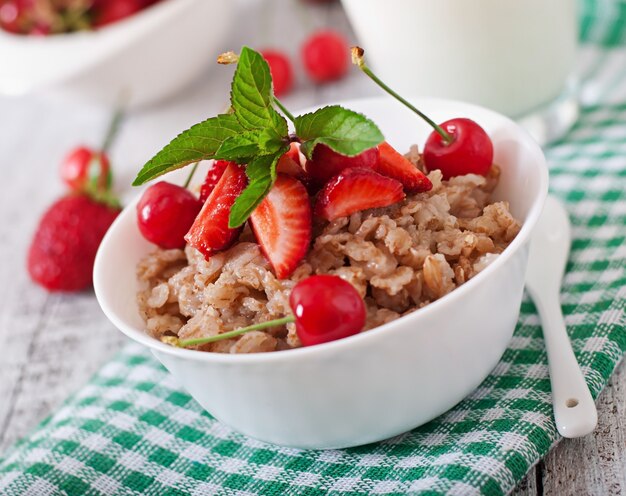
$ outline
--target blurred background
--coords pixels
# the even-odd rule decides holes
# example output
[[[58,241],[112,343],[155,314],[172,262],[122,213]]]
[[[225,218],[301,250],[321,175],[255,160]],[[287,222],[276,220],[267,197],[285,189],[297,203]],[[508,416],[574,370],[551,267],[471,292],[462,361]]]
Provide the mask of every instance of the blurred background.
[[[113,189],[124,205],[138,193],[129,186],[141,165],[180,131],[227,108],[232,68],[216,65],[217,54],[247,45],[266,53],[282,100],[291,111],[328,102],[380,94],[380,90],[349,63],[348,47],[358,42],[378,73],[406,96],[434,96],[464,99],[493,108],[522,121],[543,145],[562,138],[575,123],[581,109],[600,104],[626,103],[626,33],[626,4],[618,0],[530,0],[520,1],[486,0],[463,2],[456,0],[350,0],[340,1],[308,0],[0,0],[0,170],[3,176],[0,203],[0,416],[0,450],[12,443],[92,374],[124,341],[103,315],[91,290],[74,293],[49,293],[32,282],[26,269],[26,254],[42,212],[68,190],[58,174],[65,157],[78,146],[100,147],[115,108],[122,102],[126,115],[108,152],[114,176]],[[326,47],[339,53],[339,61],[318,55]]]

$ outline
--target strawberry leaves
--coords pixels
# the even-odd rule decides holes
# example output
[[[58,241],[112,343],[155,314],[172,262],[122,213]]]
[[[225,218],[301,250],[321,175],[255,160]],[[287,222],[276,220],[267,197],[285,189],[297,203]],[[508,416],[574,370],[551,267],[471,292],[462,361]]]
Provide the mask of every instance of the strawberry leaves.
[[[290,137],[286,119],[276,110],[276,106],[294,123],[297,137],[302,141],[302,150],[310,159],[315,145],[322,143],[339,153],[348,156],[354,156],[381,143],[385,138],[373,122],[362,115],[339,106],[330,106],[294,118],[274,95],[269,67],[261,54],[247,47],[243,47],[239,55],[229,52],[228,57],[220,57],[220,63],[238,62],[231,86],[230,100],[232,113],[218,115],[192,127],[178,136],[143,166],[132,185],[140,185],[171,171],[201,160],[221,159],[247,165],[246,170],[249,182],[232,207],[229,219],[229,228],[237,227],[243,224],[258,205],[269,192],[276,180],[276,167],[279,159],[289,148]]]
[[[314,147],[319,143],[327,145],[334,151],[347,156],[355,156],[370,148],[377,146],[384,140],[384,136],[374,123],[363,115],[336,105],[321,108],[314,112],[302,115],[295,118],[296,135],[302,140],[301,151],[311,160]]]

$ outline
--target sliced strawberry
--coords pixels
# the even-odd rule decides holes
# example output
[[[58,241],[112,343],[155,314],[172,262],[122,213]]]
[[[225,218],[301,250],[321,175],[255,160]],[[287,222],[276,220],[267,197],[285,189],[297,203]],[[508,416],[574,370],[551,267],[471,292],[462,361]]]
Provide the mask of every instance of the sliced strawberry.
[[[279,174],[277,180],[267,196],[253,212],[250,218],[251,225],[262,250],[272,266],[278,279],[288,278],[307,253],[311,241],[312,217],[309,197],[306,189],[302,183],[296,179],[287,175]]]
[[[428,191],[432,188],[432,184],[428,177],[423,173],[409,160],[391,146],[387,142],[383,142],[379,147],[379,159],[374,170],[383,175],[400,181],[403,185],[406,192],[411,193],[415,193]]]
[[[308,161],[305,166],[307,172],[314,182],[320,187],[344,170],[350,168],[363,168],[372,169],[377,165],[379,154],[377,147],[368,149],[353,157],[349,157],[342,155],[323,144],[317,144],[313,151],[312,159]]]
[[[204,203],[215,187],[221,177],[223,173],[226,168],[231,162],[223,160],[216,160],[211,165],[208,171],[204,182],[201,187],[200,194],[200,201]]]
[[[188,244],[198,250],[207,258],[216,252],[230,247],[236,240],[241,232],[241,228],[232,229],[227,226],[231,209],[236,199],[247,186],[247,177],[243,168],[236,164],[229,163],[220,179],[207,199],[185,238]]]
[[[286,152],[284,156],[290,157],[293,161],[302,166],[302,161],[300,151],[300,144],[296,142],[291,142],[290,144],[290,148],[288,152]]]
[[[308,174],[301,165],[299,147],[296,143],[291,143],[290,149],[279,160],[277,166],[277,172],[291,176],[301,181],[310,193],[311,179]]]
[[[371,208],[384,207],[400,201],[405,198],[402,183],[396,180],[382,175],[370,169],[356,168],[350,168],[343,171],[327,183],[318,195],[315,207],[315,215],[331,221],[341,217],[349,216],[353,213]]]

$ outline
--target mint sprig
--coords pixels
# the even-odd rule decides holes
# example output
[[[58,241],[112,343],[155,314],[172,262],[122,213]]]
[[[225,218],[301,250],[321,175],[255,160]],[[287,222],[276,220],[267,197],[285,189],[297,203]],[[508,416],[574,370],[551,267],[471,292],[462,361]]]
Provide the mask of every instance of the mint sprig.
[[[240,55],[231,86],[231,105],[236,116],[243,128],[250,130],[272,128],[280,135],[285,137],[288,132],[286,120],[273,108],[273,99],[272,80],[269,66],[261,54],[247,47],[243,47]]]
[[[276,167],[281,156],[288,151],[289,142],[296,139],[302,142],[301,148],[307,157],[311,158],[315,146],[320,143],[325,144],[338,153],[348,156],[354,156],[381,143],[385,139],[377,126],[362,114],[337,106],[328,106],[314,112],[294,117],[274,95],[269,67],[261,54],[247,47],[243,47],[239,55],[230,53],[218,61],[238,64],[231,85],[230,100],[232,113],[219,115],[194,126],[180,134],[143,166],[132,185],[140,185],[171,171],[202,160],[213,159],[222,159],[244,164],[250,182],[232,207],[229,219],[229,227],[234,228],[242,225],[271,189],[276,179]],[[290,137],[287,122],[275,107],[280,109],[294,124],[297,138]]]

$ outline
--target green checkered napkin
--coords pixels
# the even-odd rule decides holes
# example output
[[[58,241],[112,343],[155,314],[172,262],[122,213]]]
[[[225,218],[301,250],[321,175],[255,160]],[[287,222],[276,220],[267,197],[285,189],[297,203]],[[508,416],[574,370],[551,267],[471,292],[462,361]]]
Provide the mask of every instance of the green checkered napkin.
[[[174,381],[146,350],[134,344],[128,346],[83,388],[0,460],[0,493],[11,496],[60,494],[89,495],[223,495],[421,494],[496,495],[508,493],[525,474],[559,439],[552,417],[547,363],[539,322],[533,304],[525,298],[516,332],[500,363],[481,386],[455,408],[425,426],[384,442],[346,450],[304,451],[271,446],[239,435],[206,414]],[[626,350],[626,104],[604,104],[584,109],[580,121],[564,140],[548,149],[552,192],[566,202],[572,220],[574,241],[562,293],[562,304],[574,348],[594,397],[599,394]]]

